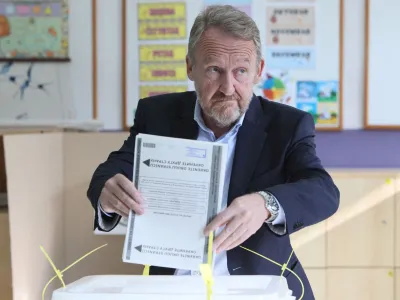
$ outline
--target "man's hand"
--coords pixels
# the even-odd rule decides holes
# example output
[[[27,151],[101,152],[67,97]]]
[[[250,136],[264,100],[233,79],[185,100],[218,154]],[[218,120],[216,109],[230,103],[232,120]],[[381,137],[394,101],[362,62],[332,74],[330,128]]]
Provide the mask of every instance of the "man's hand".
[[[241,244],[257,231],[270,216],[269,212],[265,206],[265,201],[261,195],[255,194],[250,194],[235,199],[228,208],[223,211],[216,216],[205,229],[204,232],[207,236],[212,231],[217,230],[220,226],[226,225],[224,229],[216,238],[214,242],[214,247],[217,253],[225,250],[229,250]]]
[[[110,213],[116,213],[124,217],[128,217],[130,209],[132,210],[137,214],[143,214],[144,212],[143,206],[144,202],[142,197],[131,181],[121,174],[118,174],[107,180],[101,192],[99,199],[101,207],[105,212]]]

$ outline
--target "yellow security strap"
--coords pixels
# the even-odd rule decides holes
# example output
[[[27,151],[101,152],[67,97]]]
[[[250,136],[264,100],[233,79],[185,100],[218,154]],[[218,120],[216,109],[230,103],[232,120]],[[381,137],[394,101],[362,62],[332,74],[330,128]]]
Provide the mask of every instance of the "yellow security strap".
[[[56,274],[56,275],[49,280],[43,289],[42,294],[42,300],[46,299],[45,298],[45,293],[48,287],[52,281],[58,277],[62,284],[65,289],[65,282],[64,282],[62,278],[63,277],[63,273],[85,258],[93,253],[98,250],[108,245],[106,244],[103,245],[89,252],[71,264],[63,270],[62,271],[58,270],[53,262],[47,253],[41,245],[40,247],[41,251],[42,251],[54,270]]]
[[[214,281],[212,271],[212,261],[213,255],[212,257],[213,251],[213,233],[212,231],[209,235],[208,244],[208,251],[207,264],[201,264],[200,267],[200,271],[204,282],[206,286],[207,294],[207,300],[211,300],[212,292],[212,287],[214,283]]]
[[[142,273],[143,276],[149,276],[150,266],[151,265],[145,265]]]
[[[249,249],[242,246],[240,246],[241,248],[250,252],[261,257],[278,266],[281,267],[282,272],[281,274],[281,278],[285,270],[289,271],[291,273],[298,279],[301,285],[302,289],[302,293],[298,300],[302,300],[304,296],[304,285],[300,277],[293,271],[289,268],[287,268],[287,263],[283,264],[283,265],[273,260],[254,251]],[[294,251],[293,249],[292,252],[289,258],[288,263]]]

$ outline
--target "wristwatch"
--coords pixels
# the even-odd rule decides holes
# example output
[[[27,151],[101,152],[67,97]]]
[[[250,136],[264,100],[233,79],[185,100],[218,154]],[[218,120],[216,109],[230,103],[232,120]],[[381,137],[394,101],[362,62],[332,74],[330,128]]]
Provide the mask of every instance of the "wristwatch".
[[[271,216],[265,221],[269,222],[273,222],[276,218],[278,216],[279,210],[279,205],[275,197],[270,193],[262,191],[256,192],[263,197],[265,201],[265,205],[266,209],[270,212]]]

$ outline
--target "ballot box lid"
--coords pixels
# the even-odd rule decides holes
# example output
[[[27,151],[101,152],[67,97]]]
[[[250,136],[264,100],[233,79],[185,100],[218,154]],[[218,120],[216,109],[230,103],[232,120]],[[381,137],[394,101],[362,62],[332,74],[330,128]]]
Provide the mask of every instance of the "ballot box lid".
[[[206,288],[201,276],[157,276],[121,275],[101,275],[97,276],[90,276],[84,277],[64,287],[53,291],[52,300],[102,300],[106,299],[121,300],[165,300],[169,299],[178,300],[189,299],[198,300],[206,300]],[[237,299],[256,300],[295,300],[291,292],[288,288],[287,283],[284,277],[274,276],[219,276],[214,278],[212,298],[214,300]]]

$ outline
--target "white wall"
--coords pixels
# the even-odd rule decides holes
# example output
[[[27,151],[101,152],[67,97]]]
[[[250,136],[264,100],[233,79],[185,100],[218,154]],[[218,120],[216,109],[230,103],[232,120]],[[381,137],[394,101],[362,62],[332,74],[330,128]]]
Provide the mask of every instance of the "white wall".
[[[358,129],[363,128],[364,117],[364,75],[365,69],[364,65],[365,45],[365,0],[348,0],[344,1],[344,24],[345,28],[343,42],[344,40],[344,54],[343,61],[344,65],[343,72],[343,125],[344,129]]]
[[[97,46],[98,60],[97,58],[98,72],[97,90],[98,96],[97,102],[98,104],[98,119],[104,123],[106,129],[122,129],[122,67],[122,58],[121,53],[122,35],[120,34],[122,30],[122,22],[121,18],[122,12],[122,0],[97,0],[97,30],[98,42]]]
[[[122,121],[121,56],[121,16],[122,0],[98,0],[98,42],[97,46],[98,56],[98,119],[105,124],[107,130],[121,129]],[[343,128],[348,129],[359,129],[363,127],[364,73],[364,50],[365,32],[364,28],[365,16],[365,0],[344,1],[345,7],[344,22],[345,26],[344,41],[344,48],[343,105]],[[85,97],[76,102],[78,115],[83,117],[91,114],[92,106],[92,99]],[[90,18],[90,10],[86,4],[80,8],[82,14],[86,14]],[[87,73],[87,69],[81,71]]]
[[[71,63],[71,76],[70,81],[74,106],[75,108],[73,117],[80,120],[87,120],[92,118],[92,96],[92,26],[91,17],[92,13],[91,0],[70,0],[70,35],[69,40]]]

